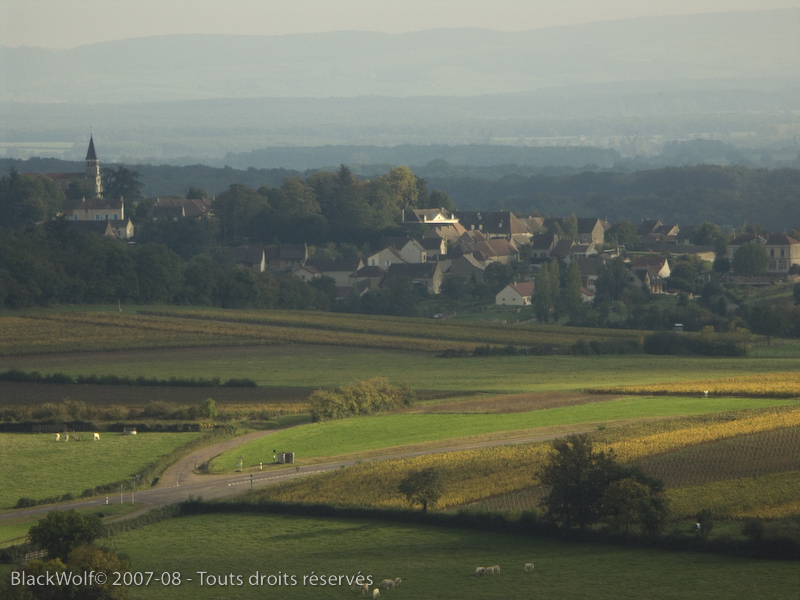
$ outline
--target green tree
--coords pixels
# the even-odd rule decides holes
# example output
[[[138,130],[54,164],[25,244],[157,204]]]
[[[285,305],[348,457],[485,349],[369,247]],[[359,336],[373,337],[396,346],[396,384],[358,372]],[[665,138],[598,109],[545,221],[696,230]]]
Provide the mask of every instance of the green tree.
[[[218,410],[215,401],[211,398],[207,398],[200,402],[198,409],[198,415],[203,418],[210,419],[214,419],[219,415]]]
[[[629,250],[636,250],[638,243],[637,228],[629,221],[622,221],[614,223],[605,233],[604,240],[607,244],[623,246]]]
[[[449,212],[455,211],[455,206],[449,196],[444,192],[435,188],[431,193],[428,202],[428,208],[443,208]]]
[[[622,258],[616,258],[606,262],[598,270],[598,275],[596,283],[596,299],[600,301],[612,301],[619,300],[628,283],[627,281],[628,267],[625,263]]]
[[[57,558],[66,559],[74,548],[78,546],[92,543],[100,533],[100,517],[94,514],[85,514],[79,513],[73,509],[65,511],[55,510],[48,513],[46,517],[30,528],[28,536],[32,543],[48,552],[49,558]]]
[[[514,271],[511,266],[498,262],[491,262],[484,270],[483,280],[489,287],[493,295],[497,293],[513,281],[514,275]]]
[[[120,165],[116,168],[110,167],[106,167],[100,170],[103,182],[103,196],[107,198],[116,199],[123,198],[128,201],[133,202],[137,201],[142,197],[141,192],[144,184],[139,181],[140,173]]]
[[[566,313],[572,315],[581,309],[583,304],[581,289],[581,273],[579,263],[575,260],[571,260],[566,271],[565,285],[560,297],[560,303]]]
[[[733,271],[738,275],[747,276],[751,276],[765,272],[769,266],[769,258],[765,246],[759,243],[753,242],[748,242],[741,245],[733,254],[732,265]]]
[[[541,483],[552,488],[543,504],[549,517],[558,523],[568,528],[577,526],[582,529],[599,520],[602,515],[602,502],[612,474],[617,468],[612,455],[595,451],[588,434],[577,434],[553,440],[551,458],[540,472]]]
[[[47,177],[39,175],[20,175],[13,167],[7,176],[0,177],[0,224],[5,227],[12,228],[34,224],[54,217],[61,209],[65,198],[64,194],[55,182]]]
[[[540,267],[535,279],[534,293],[532,299],[533,308],[538,320],[543,323],[549,322],[550,314],[553,307],[552,301],[553,297],[553,288],[558,286],[558,282],[552,280],[551,273],[547,263],[543,263]]]
[[[427,512],[428,508],[432,508],[437,504],[443,493],[443,485],[441,476],[439,472],[436,468],[431,467],[425,469],[412,471],[402,480],[398,486],[399,493],[405,496],[408,501],[412,506],[416,505],[420,505],[422,512]]]
[[[182,263],[179,256],[161,244],[150,243],[138,247],[134,254],[135,273],[139,284],[139,291],[138,302],[143,303],[168,303],[174,300],[183,286],[183,280]]]
[[[716,224],[708,222],[703,222],[693,230],[690,242],[693,244],[701,246],[714,246],[722,235],[720,228]]]
[[[219,194],[214,203],[214,212],[219,221],[221,227],[223,240],[236,246],[244,241],[253,220],[261,212],[270,208],[267,198],[243,184],[233,184],[226,191]]]

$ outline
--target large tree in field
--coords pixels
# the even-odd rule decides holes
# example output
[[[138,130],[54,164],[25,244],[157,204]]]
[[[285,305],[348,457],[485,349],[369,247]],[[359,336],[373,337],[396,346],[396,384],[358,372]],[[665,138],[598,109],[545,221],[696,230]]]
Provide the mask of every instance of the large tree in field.
[[[540,473],[541,483],[552,488],[544,503],[548,517],[567,528],[576,526],[582,529],[600,519],[602,500],[616,466],[612,455],[595,451],[587,433],[553,440],[551,458]]]
[[[101,170],[103,182],[103,195],[107,198],[115,199],[123,198],[128,201],[137,201],[142,197],[141,192],[143,185],[139,180],[140,174],[136,171],[120,165],[116,168],[110,167],[106,167]]]
[[[442,496],[443,490],[440,473],[436,468],[427,468],[416,471],[411,471],[406,478],[401,481],[398,487],[398,491],[407,498],[410,504],[415,505],[420,505],[423,512],[427,512],[427,509],[434,506]]]
[[[551,490],[544,503],[547,514],[553,521],[567,528],[576,527],[583,529],[597,522],[606,521],[615,529],[627,531],[631,523],[638,522],[644,535],[653,535],[659,532],[666,520],[667,504],[661,493],[663,487],[660,481],[647,477],[639,470],[619,465],[611,453],[595,451],[588,434],[577,434],[553,441],[551,458],[540,473],[541,483],[550,486]]]

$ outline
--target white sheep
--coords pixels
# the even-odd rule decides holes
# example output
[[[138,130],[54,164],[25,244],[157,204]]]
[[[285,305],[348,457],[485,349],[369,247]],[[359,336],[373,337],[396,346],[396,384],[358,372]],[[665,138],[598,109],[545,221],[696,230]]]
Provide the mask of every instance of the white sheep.
[[[486,569],[483,567],[476,567],[474,574],[477,576],[482,576],[486,574]]]
[[[56,434],[56,441],[60,441],[61,437],[60,433],[56,433],[55,436]]]
[[[363,583],[360,587],[362,595],[363,594],[365,594],[369,592],[369,584],[365,583]]]
[[[524,567],[525,572],[533,572],[534,570],[534,563],[530,562],[525,564]]]
[[[395,583],[394,580],[390,579],[383,579],[380,583],[380,588],[387,590],[395,587]]]
[[[94,434],[93,432],[93,440],[95,441],[99,441],[100,438],[99,433],[95,432]]]
[[[402,583],[402,579],[399,577],[397,577],[394,581],[394,586],[397,587]]]
[[[68,443],[69,439],[69,434],[65,434],[65,441],[67,441]]]
[[[500,568],[497,564],[493,566],[489,567],[486,568],[486,574],[496,575],[500,573]]]
[[[378,588],[374,588],[372,593],[372,597],[373,599],[381,597],[380,596],[380,589]]]

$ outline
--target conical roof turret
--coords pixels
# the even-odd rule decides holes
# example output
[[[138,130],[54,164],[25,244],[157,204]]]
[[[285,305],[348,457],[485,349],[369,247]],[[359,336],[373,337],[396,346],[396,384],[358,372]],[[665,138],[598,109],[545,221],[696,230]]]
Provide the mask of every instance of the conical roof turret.
[[[90,136],[90,140],[86,158],[87,161],[96,161],[97,158],[93,141],[93,136]]]

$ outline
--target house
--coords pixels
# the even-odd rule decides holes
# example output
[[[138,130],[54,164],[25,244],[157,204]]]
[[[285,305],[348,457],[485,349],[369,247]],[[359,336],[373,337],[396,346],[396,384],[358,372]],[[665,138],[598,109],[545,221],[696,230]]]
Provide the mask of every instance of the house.
[[[548,233],[534,235],[531,250],[531,259],[541,261],[549,259],[553,253],[559,240],[558,235]]]
[[[443,208],[433,208],[429,209],[423,209],[403,210],[401,214],[401,224],[406,225],[433,225],[454,224],[459,222],[457,217],[452,213]]]
[[[365,291],[379,288],[387,272],[385,269],[377,266],[368,266],[363,267],[354,273],[350,278],[353,286],[365,286],[366,287]]]
[[[351,276],[364,266],[363,260],[357,256],[352,258],[328,259],[308,259],[305,266],[314,267],[321,275],[334,279],[337,288],[350,288],[352,284]]]
[[[669,278],[671,271],[668,258],[664,257],[639,257],[633,261],[631,268],[636,269],[646,268],[652,273],[664,279]]]
[[[199,218],[210,213],[211,209],[211,199],[190,199],[179,197],[169,197],[167,198],[157,198],[148,212],[149,219],[158,220],[176,220],[186,218]]]
[[[529,243],[532,237],[530,230],[518,220],[514,214],[509,211],[482,211],[478,212],[468,211],[457,211],[455,215],[463,227],[469,231],[477,230],[485,234],[487,238],[503,238],[518,245]]]
[[[577,218],[577,231],[573,241],[580,244],[585,244],[602,245],[604,242],[604,237],[606,228],[604,222],[597,218]],[[562,218],[549,218],[544,221],[544,227],[552,231],[557,226],[563,231],[566,219]]]
[[[443,240],[449,244],[454,244],[467,231],[460,223],[456,222],[457,223],[434,225],[433,230],[425,235],[426,238],[438,238]]]
[[[445,239],[437,236],[433,237],[423,237],[422,239],[418,240],[426,252],[427,260],[435,260],[447,254],[447,243]]]
[[[238,266],[245,268],[255,273],[263,273],[266,269],[266,261],[264,248],[260,246],[241,246],[232,249],[233,256],[234,260]]]
[[[581,275],[581,286],[593,297],[596,290],[596,283],[600,269],[606,262],[603,257],[595,255],[583,258],[579,257],[575,259],[579,267]]]
[[[534,289],[534,281],[526,282],[512,283],[508,285],[496,294],[495,304],[499,306],[505,305],[522,306],[526,306],[530,305]]]
[[[428,258],[426,249],[422,243],[417,239],[406,237],[391,237],[386,240],[389,247],[393,247],[399,254],[405,262],[412,263],[416,263],[427,262]]]
[[[471,230],[462,235],[453,247],[452,255],[459,255],[472,254],[477,260],[486,264],[492,262],[500,262],[504,264],[510,264],[519,260],[519,250],[512,242],[504,238],[487,238],[485,233],[475,230]]]
[[[430,263],[412,264],[405,263],[401,264],[394,264],[390,266],[381,286],[386,287],[390,285],[395,281],[402,278],[410,281],[413,287],[424,287],[431,294],[438,295],[440,292],[443,275],[439,263],[435,262]]]
[[[134,226],[130,219],[125,217],[124,202],[122,198],[115,200],[99,198],[83,199],[77,200],[65,201],[62,210],[63,217],[67,220],[75,222],[82,222],[91,221],[95,222],[106,221],[110,222],[113,231],[119,239],[131,239],[134,234]]]
[[[306,282],[311,281],[318,278],[322,276],[319,270],[312,266],[308,265],[301,265],[293,268],[291,272],[292,276],[296,277],[301,280]]]
[[[650,268],[631,268],[628,273],[627,280],[628,284],[644,289],[652,293],[666,293],[666,281]]]
[[[727,246],[727,259],[732,260],[735,253],[741,246],[747,243],[757,243],[764,246],[769,258],[768,273],[787,274],[792,266],[800,265],[800,241],[785,234],[767,234],[761,235],[745,234],[736,236]]]
[[[265,256],[267,267],[272,272],[280,272],[294,269],[294,268],[305,264],[309,256],[307,244],[282,244],[278,246],[270,246],[265,248]]]
[[[384,269],[388,269],[393,264],[408,263],[394,246],[387,246],[387,247],[367,257],[367,265],[380,267]]]
[[[451,261],[450,265],[446,272],[448,276],[463,276],[471,280],[473,279],[477,282],[482,281],[486,265],[482,262],[477,260],[472,253],[461,255]]]
[[[766,240],[766,248],[770,261],[768,269],[770,272],[781,273],[787,273],[792,266],[800,265],[800,241],[797,240],[785,234],[769,234]]]

